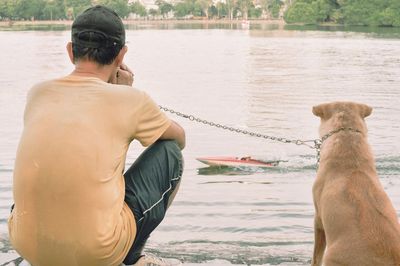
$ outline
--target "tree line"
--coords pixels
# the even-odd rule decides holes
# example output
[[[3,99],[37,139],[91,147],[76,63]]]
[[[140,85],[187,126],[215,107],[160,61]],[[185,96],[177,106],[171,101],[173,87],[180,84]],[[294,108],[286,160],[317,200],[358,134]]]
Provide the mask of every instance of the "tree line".
[[[326,22],[331,23],[352,25],[375,26],[400,26],[400,0],[296,0],[285,13],[284,18],[286,22],[291,23],[317,24]]]
[[[400,0],[227,0],[223,1],[203,0],[183,0],[171,2],[171,0],[155,0],[155,8],[148,9],[138,0],[133,2],[126,0],[0,0],[0,20],[56,20],[73,19],[86,8],[97,4],[101,4],[112,8],[123,18],[129,17],[151,19],[187,18],[210,19],[259,19],[274,19],[281,18],[283,9],[286,9],[283,18],[288,23],[316,24],[323,23],[330,23],[354,25],[391,26],[400,26]]]
[[[132,15],[136,18],[156,18],[160,19],[173,18],[223,19],[224,18],[230,19],[243,18],[243,19],[254,18],[274,19],[279,18],[280,11],[284,3],[283,0],[228,0],[214,3],[213,0],[182,0],[173,4],[169,1],[161,0],[155,0],[156,7],[148,9],[139,1],[131,2],[127,0],[0,0],[0,20],[58,20],[73,19],[80,13],[87,8],[94,5],[99,4],[107,6],[113,9],[123,18],[127,18]]]

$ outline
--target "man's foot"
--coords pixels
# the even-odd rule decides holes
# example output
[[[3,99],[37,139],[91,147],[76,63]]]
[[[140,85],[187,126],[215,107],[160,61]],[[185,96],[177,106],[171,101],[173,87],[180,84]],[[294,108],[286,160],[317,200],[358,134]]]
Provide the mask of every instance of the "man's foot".
[[[176,259],[166,259],[160,258],[156,256],[153,254],[146,253],[146,254],[140,257],[138,261],[134,264],[131,266],[175,266],[182,265],[180,261]]]

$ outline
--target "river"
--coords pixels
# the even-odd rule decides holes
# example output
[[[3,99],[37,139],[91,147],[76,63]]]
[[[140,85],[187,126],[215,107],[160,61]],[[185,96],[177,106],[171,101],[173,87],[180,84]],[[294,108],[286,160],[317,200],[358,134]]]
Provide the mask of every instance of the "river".
[[[158,104],[186,114],[217,123],[270,136],[306,140],[318,138],[319,119],[311,113],[312,106],[328,101],[345,100],[361,102],[373,107],[372,115],[366,119],[369,130],[369,141],[375,154],[379,177],[396,209],[400,211],[400,31],[395,29],[288,27],[277,25],[252,24],[249,29],[243,29],[238,25],[167,25],[131,25],[127,30],[128,52],[125,63],[135,71],[135,86],[148,92]],[[180,191],[166,218],[149,240],[147,250],[163,257],[176,258],[188,265],[310,265],[313,245],[313,207],[311,190],[316,174],[316,152],[308,147],[258,138],[212,127],[168,113],[171,118],[179,122],[186,129],[187,146],[184,152],[185,170]],[[0,30],[0,264],[17,257],[8,243],[6,223],[12,199],[12,174],[16,150],[22,129],[22,119],[26,94],[31,86],[40,81],[66,75],[72,71],[65,49],[70,34],[67,29],[40,29],[19,28],[12,30]],[[196,160],[197,156],[250,156],[265,158],[287,160],[274,169],[218,169],[210,168]],[[143,149],[135,141],[128,152],[127,167],[134,161]]]

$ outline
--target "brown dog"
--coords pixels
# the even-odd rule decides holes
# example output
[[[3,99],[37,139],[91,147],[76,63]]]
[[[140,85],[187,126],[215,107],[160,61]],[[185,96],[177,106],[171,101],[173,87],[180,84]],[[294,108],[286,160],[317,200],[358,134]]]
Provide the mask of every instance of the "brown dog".
[[[349,102],[334,102],[313,107],[313,113],[321,118],[320,133],[322,141],[320,163],[313,189],[313,194],[315,209],[315,220],[314,224],[315,236],[314,251],[312,265],[319,265],[330,266],[334,265],[351,266],[400,266],[400,229],[396,212],[390,200],[384,190],[377,176],[373,155],[367,141],[367,130],[364,118],[371,114],[372,108],[366,105]]]

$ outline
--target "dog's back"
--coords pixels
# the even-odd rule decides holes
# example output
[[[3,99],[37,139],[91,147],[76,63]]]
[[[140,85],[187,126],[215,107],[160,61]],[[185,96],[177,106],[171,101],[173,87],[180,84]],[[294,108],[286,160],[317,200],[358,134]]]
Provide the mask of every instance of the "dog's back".
[[[317,106],[313,108],[314,114],[321,117],[320,135],[325,139],[321,151],[321,161],[313,189],[313,193],[316,212],[315,230],[322,230],[326,239],[327,249],[323,260],[325,265],[400,265],[400,230],[397,215],[377,176],[373,156],[367,141],[367,131],[364,118],[370,114],[372,109],[365,105],[347,102],[336,102]],[[322,258],[322,254],[314,254],[313,265],[320,265]],[[316,234],[316,246],[319,241]],[[315,253],[320,253],[317,247]]]

